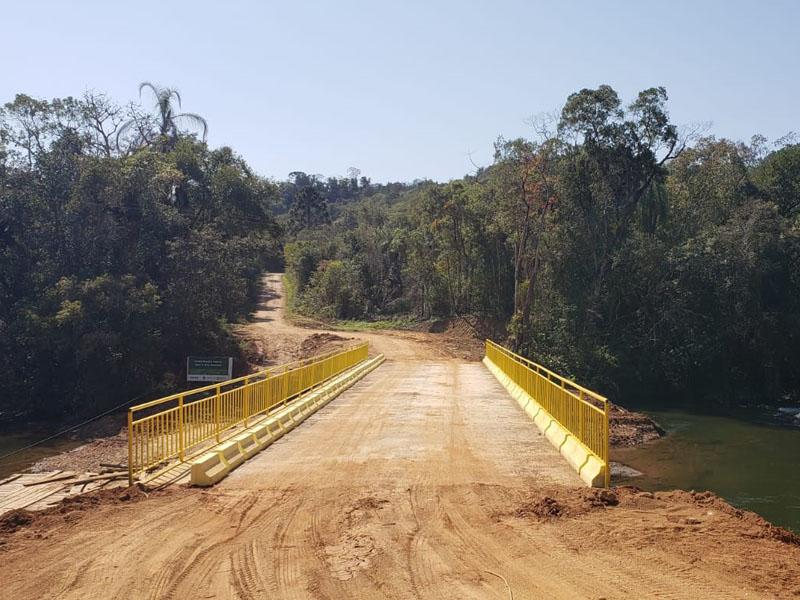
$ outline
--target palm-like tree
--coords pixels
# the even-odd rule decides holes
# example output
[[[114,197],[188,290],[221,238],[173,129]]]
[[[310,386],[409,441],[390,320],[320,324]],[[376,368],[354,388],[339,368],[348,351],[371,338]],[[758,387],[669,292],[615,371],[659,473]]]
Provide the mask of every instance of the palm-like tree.
[[[140,99],[144,89],[151,90],[156,100],[155,122],[150,124],[156,127],[143,126],[141,119],[133,118],[122,125],[117,134],[117,145],[122,136],[132,129],[137,127],[141,143],[148,144],[152,142],[152,138],[156,137],[171,146],[177,140],[179,133],[178,125],[183,122],[202,129],[202,140],[206,140],[209,125],[205,119],[194,113],[177,112],[181,107],[181,97],[177,90],[166,87],[161,87],[149,82],[142,82],[139,87]]]

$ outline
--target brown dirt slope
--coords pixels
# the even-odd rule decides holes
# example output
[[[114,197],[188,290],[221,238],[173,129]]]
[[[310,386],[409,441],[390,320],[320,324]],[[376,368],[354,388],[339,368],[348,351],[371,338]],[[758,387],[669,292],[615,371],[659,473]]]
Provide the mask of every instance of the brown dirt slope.
[[[651,418],[641,413],[631,411],[612,403],[610,417],[610,446],[615,447],[629,447],[636,446],[656,440],[666,435],[665,431]]]

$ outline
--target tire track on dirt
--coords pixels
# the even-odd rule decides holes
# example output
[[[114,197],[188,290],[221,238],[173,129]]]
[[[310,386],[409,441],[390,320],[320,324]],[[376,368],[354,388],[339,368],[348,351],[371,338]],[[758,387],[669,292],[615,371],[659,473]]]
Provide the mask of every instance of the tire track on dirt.
[[[254,493],[247,493],[236,506],[243,505],[237,512],[236,524],[228,527],[235,527],[234,533],[216,541],[199,550],[188,548],[177,556],[167,562],[161,570],[157,578],[155,587],[151,596],[151,600],[162,598],[176,599],[186,597],[178,595],[178,589],[186,582],[193,578],[205,580],[220,563],[214,555],[218,549],[224,548],[240,535],[242,525],[248,514],[258,502],[258,495]],[[219,532],[221,528],[218,524],[215,529]]]
[[[274,530],[272,548],[274,555],[272,570],[272,577],[275,584],[275,593],[280,597],[289,600],[303,598],[303,590],[298,589],[299,571],[298,561],[291,556],[298,545],[288,542],[294,533],[293,525],[305,500],[297,499],[296,503],[288,509],[287,513],[281,514],[278,527]]]
[[[244,600],[255,600],[263,597],[264,588],[262,584],[262,578],[258,564],[257,540],[252,540],[236,550],[230,559],[230,578],[231,586],[237,598]]]

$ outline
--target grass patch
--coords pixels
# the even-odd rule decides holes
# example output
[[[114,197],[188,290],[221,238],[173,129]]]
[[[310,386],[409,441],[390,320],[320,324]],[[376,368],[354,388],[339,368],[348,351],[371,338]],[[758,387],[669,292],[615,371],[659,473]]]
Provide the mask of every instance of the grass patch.
[[[298,302],[298,287],[296,278],[286,272],[282,277],[285,296],[284,309],[284,317],[290,322],[299,326],[328,328],[333,330],[354,332],[359,331],[392,330],[407,330],[419,324],[419,319],[405,315],[384,319],[366,320],[328,319],[306,312],[307,308],[302,302]]]
[[[281,276],[285,295],[284,308],[284,314],[287,318],[293,316],[295,311],[295,303],[297,295],[297,284],[294,277],[283,274]]]
[[[325,323],[330,327],[337,330],[346,331],[385,330],[398,330],[409,329],[418,324],[418,321],[412,317],[394,317],[394,318],[378,320],[336,320]]]

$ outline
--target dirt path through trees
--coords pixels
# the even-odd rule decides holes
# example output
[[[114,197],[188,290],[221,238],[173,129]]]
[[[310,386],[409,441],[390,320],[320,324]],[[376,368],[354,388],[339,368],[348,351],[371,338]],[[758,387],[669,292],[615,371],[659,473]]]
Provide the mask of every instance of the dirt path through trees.
[[[265,275],[261,303],[249,323],[238,328],[237,333],[252,343],[260,346],[262,352],[271,362],[282,363],[296,359],[301,352],[302,343],[316,336],[337,336],[341,338],[340,343],[357,340],[369,341],[373,353],[384,353],[389,361],[440,360],[475,355],[476,346],[481,345],[477,340],[444,334],[438,335],[409,331],[342,332],[310,326],[299,327],[285,319],[285,297],[281,273],[274,273]]]

